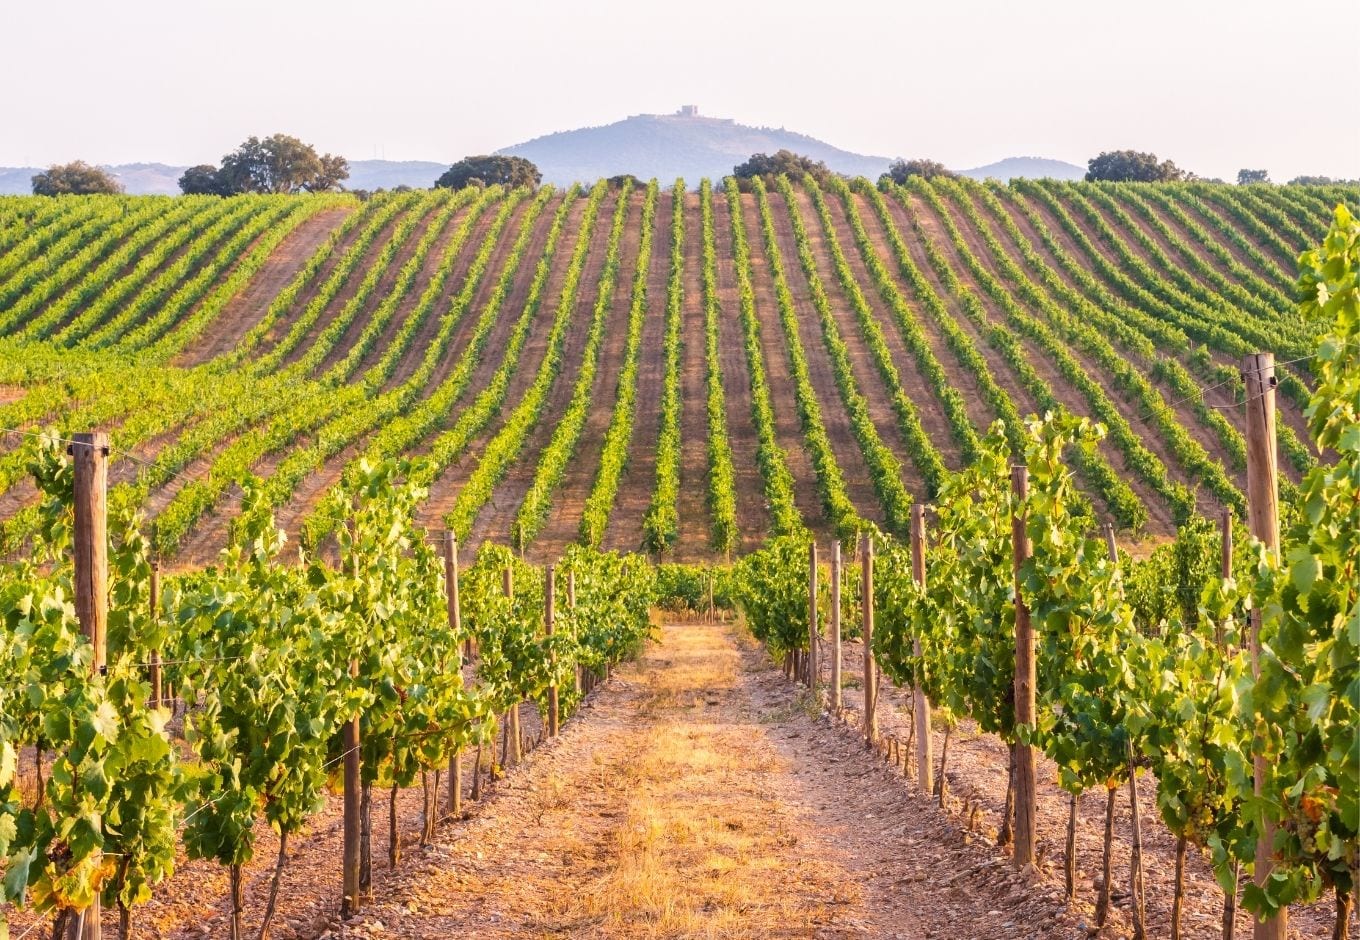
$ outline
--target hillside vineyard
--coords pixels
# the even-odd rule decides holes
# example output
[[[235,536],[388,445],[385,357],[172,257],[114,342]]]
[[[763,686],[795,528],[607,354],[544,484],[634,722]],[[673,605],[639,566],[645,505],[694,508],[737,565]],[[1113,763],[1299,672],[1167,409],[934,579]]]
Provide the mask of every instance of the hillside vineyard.
[[[0,199],[0,428],[0,482],[0,551],[20,555],[40,530],[39,493],[28,477],[28,434],[107,428],[111,438],[110,502],[143,506],[159,556],[183,569],[213,561],[241,507],[241,477],[255,474],[290,541],[332,552],[339,519],[327,517],[327,497],[360,462],[405,455],[429,491],[416,516],[431,533],[451,528],[465,544],[502,543],[541,563],[575,542],[690,561],[743,553],[804,523],[820,538],[849,538],[865,520],[904,536],[914,503],[930,500],[947,471],[969,464],[992,421],[1063,409],[1106,425],[1104,440],[1068,456],[1098,517],[1133,535],[1167,536],[1191,512],[1246,511],[1241,357],[1271,350],[1280,365],[1278,449],[1285,488],[1314,463],[1303,418],[1315,335],[1298,318],[1293,286],[1296,255],[1321,239],[1337,201],[1357,204],[1355,189],[934,181],[881,192],[867,182],[783,180],[739,194],[734,185],[490,189],[308,197],[104,197]]]

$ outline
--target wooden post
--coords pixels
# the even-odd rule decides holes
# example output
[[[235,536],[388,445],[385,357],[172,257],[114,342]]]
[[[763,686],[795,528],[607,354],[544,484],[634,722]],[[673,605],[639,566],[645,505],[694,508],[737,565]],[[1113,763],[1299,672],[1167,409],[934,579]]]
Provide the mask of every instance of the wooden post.
[[[1134,940],[1145,940],[1144,895],[1140,806],[1136,783],[1135,760],[1132,741],[1126,739],[1128,762],[1131,819],[1130,898]]]
[[[1108,522],[1103,527],[1107,548],[1112,565],[1118,570],[1120,562],[1119,557],[1113,524]]]
[[[838,712],[843,705],[841,672],[842,668],[841,609],[841,590],[842,568],[841,546],[838,541],[833,543],[832,558],[831,616],[830,629],[832,636],[832,661],[831,665],[832,707]]]
[[[1036,711],[1036,682],[1035,643],[1029,611],[1020,591],[1020,571],[1030,552],[1026,528],[1026,516],[1023,508],[1012,517],[1013,554],[1015,577],[1015,607],[1016,657],[1014,682],[1015,692],[1015,724],[1034,727]],[[1036,778],[1036,759],[1032,745],[1018,741],[1015,750],[1015,806],[1013,863],[1018,870],[1034,866],[1037,815]],[[1020,503],[1028,496],[1028,473],[1025,465],[1012,466],[1012,492]]]
[[[149,678],[152,690],[151,697],[152,707],[159,708],[165,700],[161,652],[158,648],[150,652]],[[151,565],[150,580],[150,615],[153,625],[159,622],[160,614],[160,573],[159,562],[152,561]]]
[[[710,567],[708,572],[707,585],[708,615],[708,619],[713,622],[716,619],[714,597],[714,574]]]
[[[919,682],[915,690],[914,703],[914,714],[918,782],[924,794],[932,794],[933,763],[930,704]],[[925,531],[924,506],[917,503],[912,506],[911,539],[913,574],[915,582],[924,590],[926,581],[925,556]],[[913,653],[919,660],[922,654],[919,636],[913,636]]]
[[[1224,506],[1220,518],[1221,558],[1221,577],[1226,580],[1232,576],[1233,556],[1232,525],[1232,507]],[[1225,626],[1221,621],[1215,624],[1215,633],[1216,645],[1223,649],[1226,642]]]
[[[819,671],[818,652],[819,632],[818,613],[818,597],[819,581],[817,545],[814,539],[809,546],[809,595],[808,599],[809,621],[808,683],[815,696]]]
[[[555,571],[552,565],[548,564],[545,571],[545,633],[551,645],[555,624]],[[559,730],[559,703],[558,690],[555,680],[548,687],[547,737],[557,737]],[[550,675],[556,675],[556,658],[550,648],[549,663]]]
[[[504,743],[502,750],[502,765],[508,767],[512,753],[516,763],[520,760],[521,754],[519,716],[519,703],[517,702],[508,709],[506,714]],[[513,569],[507,565],[503,571],[502,587],[504,595],[512,600],[514,596],[513,583]]]
[[[1276,447],[1275,395],[1276,379],[1272,352],[1244,356],[1242,371],[1246,395],[1246,428],[1248,520],[1250,530],[1277,558],[1279,553],[1277,460]],[[1263,886],[1271,875],[1275,826],[1266,820],[1256,847],[1254,879],[1257,886]],[[1287,911],[1281,910],[1277,915],[1264,921],[1254,921],[1253,940],[1284,940],[1287,934]],[[1261,609],[1256,606],[1250,613],[1249,641],[1253,676],[1259,676]],[[1257,797],[1261,795],[1266,769],[1265,757],[1257,753],[1254,759],[1254,787]]]
[[[342,741],[343,755],[343,823],[342,868],[343,888],[341,917],[348,919],[359,911],[361,903],[360,876],[361,811],[360,716],[356,713],[343,727]],[[349,665],[350,677],[358,677],[358,660],[351,660]]]
[[[458,641],[462,633],[460,597],[458,543],[456,533],[449,529],[445,534],[445,558],[446,596],[450,631],[453,638],[455,654],[455,665],[461,673],[462,660],[457,657]],[[449,815],[456,818],[461,814],[461,753],[456,749],[450,756],[448,768],[448,799]],[[470,637],[464,639],[464,655],[470,659],[472,654]]]
[[[92,647],[91,670],[92,675],[102,675],[106,669],[108,596],[107,477],[108,437],[104,431],[75,433],[69,451],[73,458],[74,482],[74,586],[76,610],[83,634]],[[102,937],[100,900],[97,893],[91,905],[68,918],[66,935],[69,940],[98,940]],[[102,819],[90,820],[96,828],[102,828]],[[98,865],[99,855],[91,858]]]
[[[864,645],[863,660],[864,688],[864,730],[867,746],[872,748],[877,737],[876,700],[877,695],[874,657],[872,646],[874,613],[873,594],[873,546],[871,536],[866,533],[861,538],[860,544],[862,592],[861,606],[863,613],[862,638]]]

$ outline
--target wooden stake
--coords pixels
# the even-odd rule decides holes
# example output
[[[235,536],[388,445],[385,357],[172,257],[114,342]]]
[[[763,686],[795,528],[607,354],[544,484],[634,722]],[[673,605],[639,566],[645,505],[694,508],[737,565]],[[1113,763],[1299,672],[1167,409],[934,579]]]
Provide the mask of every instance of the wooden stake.
[[[1226,580],[1232,576],[1233,556],[1232,525],[1233,516],[1231,507],[1224,506],[1220,518],[1221,556],[1221,577]],[[1220,622],[1215,625],[1216,644],[1222,649],[1226,641],[1225,626]]]
[[[1120,563],[1119,557],[1113,524],[1106,522],[1103,527],[1107,548],[1111,562],[1117,571]]]
[[[1139,800],[1136,784],[1135,762],[1132,741],[1126,740],[1129,777],[1128,783],[1131,809],[1131,834],[1132,838],[1131,851],[1130,878],[1131,903],[1134,940],[1145,940],[1146,935],[1144,913],[1144,886],[1142,856],[1141,823]]]
[[[866,743],[871,748],[877,737],[876,701],[877,695],[874,656],[872,646],[874,613],[873,592],[873,547],[871,536],[866,533],[861,537],[860,548],[862,571],[862,605],[863,616],[862,637],[864,645],[863,661],[864,727]]]
[[[152,706],[158,708],[162,705],[164,698],[162,659],[159,648],[150,652],[149,678],[152,689],[151,700]],[[160,591],[160,574],[159,563],[153,561],[151,565],[150,580],[150,614],[154,626],[159,621]]]
[[[460,598],[458,543],[455,531],[449,530],[445,532],[445,558],[446,596],[450,631],[454,641],[454,649],[457,650],[458,639],[462,634]],[[448,802],[450,816],[458,817],[461,810],[461,755],[456,749],[450,757],[448,769]],[[470,658],[472,654],[471,640],[469,636],[465,641],[464,655]],[[455,653],[455,667],[461,672],[462,662]]]
[[[809,592],[808,599],[809,621],[809,648],[807,672],[809,688],[815,693],[819,674],[818,651],[819,636],[818,609],[818,599],[819,579],[817,546],[815,540],[809,544]]]
[[[830,628],[832,636],[832,660],[831,669],[832,705],[837,711],[843,707],[842,684],[841,591],[842,567],[841,546],[838,542],[833,543],[832,558],[831,619]]]
[[[1272,352],[1244,356],[1242,368],[1246,394],[1246,428],[1248,519],[1250,531],[1277,557],[1279,553],[1277,458],[1276,452],[1275,399],[1276,379]],[[1262,888],[1270,878],[1273,869],[1272,854],[1275,826],[1268,820],[1263,825],[1256,847],[1254,882]],[[1287,933],[1287,911],[1282,911],[1265,921],[1254,920],[1253,940],[1284,940]],[[1259,606],[1250,612],[1250,651],[1253,676],[1259,676],[1261,615]],[[1258,753],[1254,759],[1254,789],[1260,798],[1267,768],[1264,756]]]
[[[708,618],[710,622],[716,620],[714,598],[714,575],[711,569],[708,571],[707,586],[708,614]]]
[[[914,698],[914,715],[916,744],[917,778],[925,794],[930,796],[933,761],[931,734],[931,706],[918,681]],[[912,506],[911,541],[913,576],[916,583],[924,589],[926,582],[925,555],[925,529],[924,506],[918,503]],[[913,653],[919,662],[922,652],[919,636],[913,636]]]
[[[343,823],[342,868],[343,887],[341,915],[343,919],[351,917],[359,911],[361,904],[360,875],[361,824],[360,739],[360,717],[356,714],[343,726],[342,743],[343,750]],[[358,676],[358,660],[351,660],[349,667],[351,677]]]
[[[73,458],[74,482],[74,585],[76,610],[83,634],[92,646],[91,673],[101,676],[106,670],[108,597],[107,476],[108,438],[105,432],[95,431],[75,434],[69,451]],[[89,907],[68,916],[66,934],[67,940],[99,940],[102,936],[100,900],[97,893]],[[102,820],[95,818],[90,821],[96,829],[102,828]],[[99,856],[95,855],[91,859],[97,866]]]
[[[1015,722],[1017,726],[1035,727],[1037,676],[1035,658],[1035,641],[1028,607],[1023,599],[1020,587],[1020,571],[1030,552],[1026,528],[1026,516],[1022,508],[1012,518],[1013,558],[1015,577],[1015,621],[1016,639],[1015,688]],[[1018,869],[1034,866],[1037,816],[1036,773],[1036,759],[1032,745],[1021,742],[1016,747],[1013,865]],[[1021,505],[1027,496],[1029,474],[1025,465],[1012,466],[1012,492]]]
[[[545,633],[551,645],[555,624],[555,570],[550,563],[545,570]],[[558,690],[555,680],[548,688],[547,736],[551,738],[558,736],[560,719]],[[550,652],[549,663],[550,675],[556,675],[556,656]]]

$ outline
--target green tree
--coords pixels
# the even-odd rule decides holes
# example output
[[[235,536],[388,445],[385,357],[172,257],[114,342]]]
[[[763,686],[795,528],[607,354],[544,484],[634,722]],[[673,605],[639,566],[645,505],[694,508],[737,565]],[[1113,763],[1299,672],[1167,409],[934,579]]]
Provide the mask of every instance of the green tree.
[[[1270,183],[1268,170],[1262,169],[1239,169],[1237,176],[1237,185],[1265,184]]]
[[[523,157],[499,155],[468,156],[454,164],[435,181],[435,187],[459,189],[477,185],[489,186],[499,184],[509,188],[524,186],[538,186],[543,176],[535,164]]]
[[[792,178],[800,178],[805,174],[811,175],[820,183],[826,183],[833,174],[825,163],[785,149],[781,149],[772,155],[761,153],[754,154],[746,161],[734,167],[733,175],[740,180],[748,180],[755,177],[760,177],[772,184],[775,177],[786,175]]]
[[[900,158],[893,161],[890,165],[888,171],[879,178],[880,186],[886,181],[904,185],[909,177],[918,176],[928,179],[939,177],[952,178],[958,176],[938,161],[926,159],[917,159],[905,160]]]
[[[203,164],[186,169],[179,179],[178,184],[183,194],[188,195],[223,195],[216,167],[208,164]]]
[[[1360,185],[1360,180],[1336,178],[1319,175],[1301,175],[1289,180],[1289,185],[1303,185],[1318,186],[1345,185],[1349,186]]]
[[[313,147],[290,135],[276,134],[262,140],[252,136],[234,151],[224,156],[219,170],[206,165],[191,168],[179,179],[181,190],[187,194],[197,192],[214,192],[218,194],[323,192],[336,188],[350,175],[346,158],[329,154],[319,155]]]
[[[1187,178],[1187,174],[1169,160],[1159,162],[1156,154],[1127,150],[1104,152],[1088,161],[1088,171],[1085,177],[1086,181],[1122,181],[1145,182],[1174,181]]]
[[[117,194],[123,192],[123,188],[111,174],[102,168],[78,160],[70,163],[54,165],[32,177],[32,190],[35,195],[50,196],[70,194]]]

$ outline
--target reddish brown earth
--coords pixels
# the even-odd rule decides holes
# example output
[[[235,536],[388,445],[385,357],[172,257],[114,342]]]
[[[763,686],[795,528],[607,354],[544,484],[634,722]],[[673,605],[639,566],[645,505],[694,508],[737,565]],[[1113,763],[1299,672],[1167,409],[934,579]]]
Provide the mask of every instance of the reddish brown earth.
[[[692,193],[683,194],[684,213],[680,387],[681,409],[681,450],[679,491],[677,500],[678,534],[675,558],[681,561],[691,561],[707,556],[711,542],[711,521],[709,513],[708,434],[706,389],[708,362],[706,354],[705,311],[702,278],[702,230],[699,195]],[[747,514],[738,516],[742,537],[755,540],[768,524],[763,508],[748,499],[738,503],[738,511],[745,509]],[[735,430],[729,420],[729,443],[734,455],[734,463],[754,459],[750,432],[739,442],[734,438]],[[727,415],[738,414],[739,404],[728,399]],[[739,498],[743,487],[737,486]]]
[[[646,193],[633,191],[620,241],[617,275],[590,395],[590,407],[574,454],[552,499],[547,519],[529,553],[535,559],[546,562],[556,558],[572,543],[578,540],[585,505],[596,480],[605,435],[612,420],[626,351],[634,280],[639,260],[642,206]]]
[[[662,395],[666,366],[664,344],[667,312],[671,246],[670,241],[673,195],[664,191],[659,193],[655,210],[650,262],[645,286],[646,300],[636,383],[634,418],[627,459],[602,545],[606,550],[639,551],[643,543],[643,521],[651,502],[656,476],[658,438],[660,431]]]
[[[585,201],[579,197],[569,209],[551,261],[551,269],[540,298],[527,338],[509,382],[500,414],[492,420],[486,430],[469,444],[462,457],[446,468],[430,487],[429,495],[419,508],[417,518],[426,528],[443,529],[443,516],[453,505],[459,491],[478,463],[475,457],[522,397],[546,353],[547,338],[565,277],[566,262],[560,260],[570,257],[583,220]],[[542,257],[551,223],[551,213],[545,212],[532,246],[534,252],[526,254],[487,348],[487,352],[475,371],[465,401],[473,401],[479,389],[485,388],[502,362],[506,341],[526,303],[536,269]]]
[[[753,196],[742,195],[737,206],[731,206],[727,199],[715,200],[717,251],[721,284],[724,267],[731,267],[732,250],[730,212],[735,212],[744,229],[750,261],[750,274],[763,363],[774,419],[776,438],[794,482],[796,505],[806,524],[821,536],[829,532],[815,472],[802,431],[788,356],[778,316],[773,284]],[[724,319],[720,344],[725,355],[746,357],[735,278],[731,282],[731,303],[723,298]],[[732,418],[743,413],[756,435],[749,408],[742,413],[730,411]],[[728,391],[729,410],[733,402]],[[725,360],[723,366],[725,375],[728,368]]]
[[[1005,742],[964,720],[949,733],[945,814],[965,833],[999,857],[1008,857],[1009,848],[996,844],[1004,813],[1009,754]],[[1079,798],[1076,848],[1077,898],[1068,908],[1068,916],[1091,931],[1084,935],[1121,939],[1132,935],[1129,881],[1132,828],[1127,782],[1117,791],[1112,862],[1112,909],[1105,929],[1095,931],[1094,916],[1101,872],[1106,791],[1102,788],[1087,791]],[[1155,776],[1142,773],[1137,782],[1141,821],[1146,923],[1149,938],[1169,937],[1176,839],[1157,816]],[[1038,850],[1040,857],[1038,887],[1061,897],[1064,893],[1065,844],[1070,796],[1057,786],[1058,768],[1042,754],[1038,754]],[[911,690],[897,688],[881,678],[876,722],[883,742],[897,741],[898,750],[878,751],[878,758],[902,786],[917,792],[914,738],[906,768],[897,759],[908,752],[908,736],[913,723]],[[1224,897],[1207,859],[1192,849],[1187,859],[1183,936],[1188,940],[1219,940]],[[863,645],[847,640],[843,653],[843,692],[846,732],[863,742]],[[1329,901],[1295,906],[1290,911],[1290,940],[1330,937],[1333,913]],[[935,775],[939,773],[946,727],[936,716],[931,737]],[[1251,916],[1239,906],[1236,922],[1237,937],[1251,937]],[[823,681],[830,682],[830,652],[823,663]]]
[[[789,209],[780,193],[775,192],[768,195],[775,233],[774,249],[780,259],[795,306],[798,339],[803,349],[809,376],[833,453],[843,476],[847,494],[861,517],[879,524],[884,521],[884,510],[845,408],[822,333],[819,314],[813,305],[809,281],[799,260],[789,217]],[[748,228],[763,251],[769,250],[757,215]],[[772,327],[783,337],[782,325],[776,309]],[[823,286],[829,292],[835,286],[833,282]]]
[[[317,213],[302,222],[281,242],[245,288],[231,299],[194,344],[179,357],[178,364],[189,366],[200,364],[232,350],[252,327],[260,321],[279,292],[290,283],[311,257],[354,209],[348,206],[337,206]]]
[[[580,369],[595,305],[597,301],[617,196],[611,193],[600,205],[565,336],[559,367],[537,421],[527,435],[518,454],[472,525],[470,543],[477,546],[487,539],[500,544],[511,544],[513,522],[536,473],[539,453],[549,443],[568,404]],[[501,416],[508,418],[522,398],[512,390]],[[612,306],[607,315],[605,339],[618,329]],[[517,376],[527,390],[536,377],[536,370]],[[546,329],[543,335],[545,353],[547,345]]]

